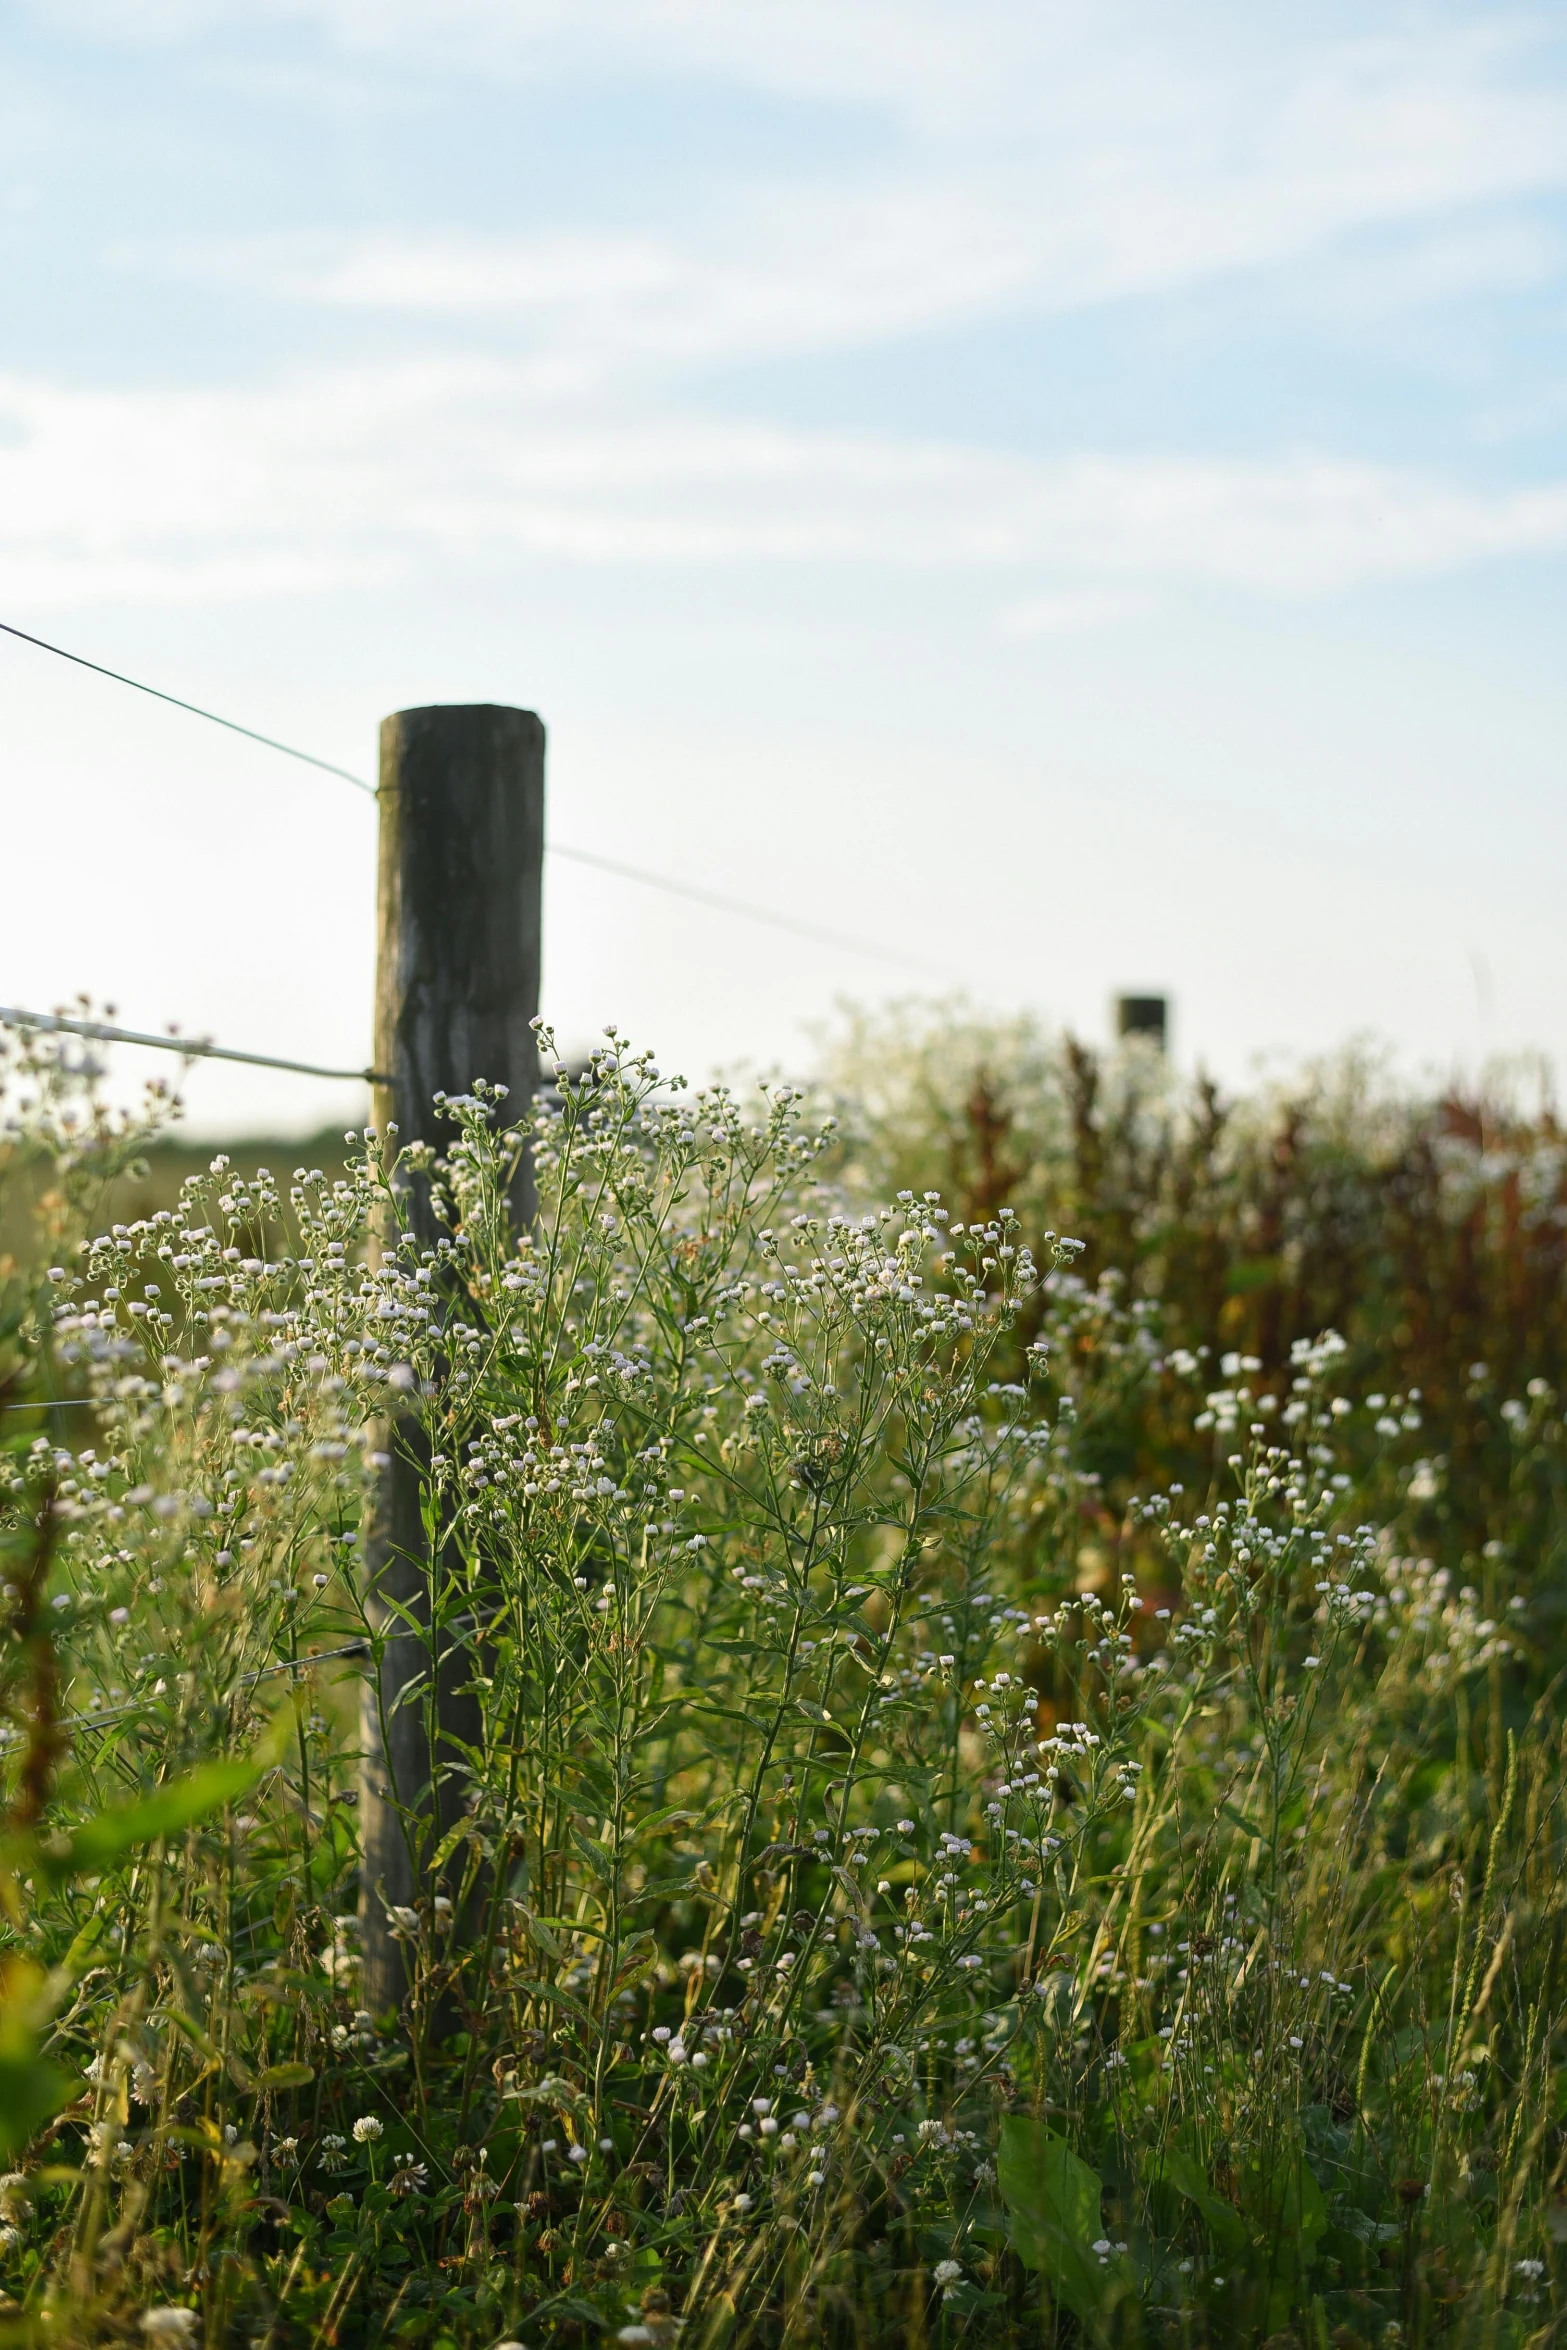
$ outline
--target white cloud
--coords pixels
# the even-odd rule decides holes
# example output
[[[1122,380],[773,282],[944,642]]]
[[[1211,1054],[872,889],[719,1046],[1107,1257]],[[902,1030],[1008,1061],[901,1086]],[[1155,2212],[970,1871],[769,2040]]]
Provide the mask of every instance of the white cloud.
[[[609,60],[622,75],[716,75],[743,86],[832,101],[891,106],[912,119],[929,110],[950,121],[955,105],[982,106],[1020,54],[1060,48],[1071,37],[1068,11],[1019,7],[1010,0],[976,0],[961,14],[927,0],[752,0],[741,9],[724,0],[34,0],[34,14],[100,42],[158,46],[282,31],[317,35],[326,57],[350,66],[365,60],[441,73],[483,73],[536,84],[569,79],[586,69],[601,77]]]
[[[1544,24],[1490,10],[1259,18],[1214,0],[1176,12],[1138,0],[1088,10],[1025,0],[898,0],[538,0],[139,0],[142,17],[189,42],[194,21],[241,37],[261,19],[313,32],[343,74],[378,66],[516,81],[520,108],[570,102],[545,84],[590,90],[613,68],[675,84],[694,75],[871,110],[896,128],[868,128],[854,162],[815,162],[808,136],[787,182],[734,166],[725,200],[683,213],[680,172],[640,188],[635,233],[372,235],[303,249],[239,247],[225,263],[313,301],[446,317],[521,316],[566,346],[577,365],[650,357],[705,360],[876,339],[951,320],[1028,309],[1047,312],[1179,289],[1230,271],[1291,268],[1366,231],[1424,224],[1440,233],[1470,285],[1493,267],[1515,283],[1524,233],[1465,232],[1462,214],[1526,202],[1567,189],[1567,72]],[[1527,266],[1557,266],[1537,237]]]
[[[1002,608],[997,620],[1003,635],[1020,638],[1073,635],[1113,627],[1125,621],[1146,617],[1158,608],[1158,598],[1142,590],[1115,587],[1075,586],[1043,592]]]
[[[544,397],[527,365],[472,361],[305,374],[258,389],[86,391],[15,378],[0,380],[0,583],[12,604],[126,593],[176,598],[293,591],[398,574],[436,553],[503,568],[543,557],[584,564],[805,564],[957,571],[1005,582],[1015,603],[1030,573],[1050,580],[1049,594],[1208,582],[1288,594],[1441,571],[1500,555],[1567,546],[1567,483],[1487,496],[1407,471],[1312,455],[1269,462],[1083,455],[1052,463],[934,442],[904,442]]]
[[[1428,264],[1408,279],[1433,293],[1557,269],[1557,240],[1509,206],[1567,182],[1567,85],[1527,22],[1459,15],[1275,24],[1214,4],[1180,15],[1123,0],[1099,11],[982,0],[961,15],[937,1],[575,0],[137,0],[137,17],[108,15],[103,36],[189,41],[264,24],[310,28],[342,59],[444,60],[447,69],[602,79],[605,67],[708,74],[882,106],[902,131],[829,172],[803,156],[792,182],[737,176],[732,200],[692,214],[652,193],[631,225],[522,234],[415,230],[240,240],[164,256],[323,311],[384,313],[414,336],[520,346],[520,356],[396,357],[365,369],[319,367],[236,388],[93,389],[16,376],[0,392],[12,433],[0,452],[0,574],[12,596],[272,594],[400,573],[436,548],[490,562],[879,564],[994,574],[1009,629],[1102,626],[1147,593],[1197,579],[1289,593],[1434,570],[1563,542],[1563,487],[1496,493],[1322,453],[1239,460],[1077,454],[1055,459],[713,416],[681,380],[695,369],[886,340],[937,327],[1168,291],[1228,271],[1270,269],[1322,306],[1356,232],[1415,224]]]
[[[634,370],[725,363],[865,343],[996,313],[1028,299],[1040,273],[1037,243],[1023,226],[964,189],[904,186],[838,197],[798,190],[736,200],[719,232],[686,235],[558,233],[531,237],[378,236],[326,246],[322,240],[262,241],[184,254],[180,265],[312,305],[452,321],[511,320],[525,328],[540,368],[559,385],[604,381]]]
[[[1065,154],[1111,154],[1123,168],[1153,139],[1164,161],[1180,154],[1211,173],[1238,167],[1299,171],[1328,188],[1351,166],[1388,194],[1428,201],[1437,174],[1452,194],[1561,181],[1559,25],[1540,8],[1327,1],[1310,11],[1260,11],[1229,0],[1103,0],[1091,10],[1071,0],[849,0],[484,0],[32,0],[35,14],[102,42],[185,44],[286,32],[324,63],[368,61],[448,76],[467,73],[527,84],[634,75],[672,80],[697,75],[776,94],[877,109],[939,143],[1049,134]]]

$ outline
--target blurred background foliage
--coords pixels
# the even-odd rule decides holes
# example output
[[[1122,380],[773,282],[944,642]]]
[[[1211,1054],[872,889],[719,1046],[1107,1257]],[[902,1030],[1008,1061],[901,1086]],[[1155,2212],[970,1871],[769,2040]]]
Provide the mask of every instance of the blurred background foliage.
[[[1347,1341],[1346,1381],[1361,1393],[1383,1392],[1420,1421],[1422,1458],[1404,1470],[1426,1544],[1452,1566],[1506,1550],[1532,1587],[1536,1625],[1567,1629],[1557,1591],[1566,1516],[1560,1410],[1567,1350],[1567,1140],[1542,1067],[1498,1064],[1478,1080],[1422,1089],[1407,1084],[1368,1046],[1294,1068],[1230,1095],[1200,1071],[1187,1077],[1139,1038],[1102,1052],[1025,1015],[989,1019],[959,1004],[908,1003],[878,1012],[848,1010],[821,1042],[821,1080],[843,1125],[846,1181],[867,1199],[938,1188],[956,1216],[984,1221],[1008,1205],[1036,1250],[1049,1230],[1082,1238],[1081,1278],[1102,1309],[1079,1317],[1082,1367],[1141,1304],[1166,1351],[1198,1354],[1206,1375],[1190,1382],[1092,1381],[1098,1414],[1087,1455],[1105,1478],[1108,1524],[1131,1491],[1204,1469],[1193,1424],[1206,1391],[1233,1385],[1244,1361],[1253,1388],[1287,1385],[1291,1345],[1331,1328]]]

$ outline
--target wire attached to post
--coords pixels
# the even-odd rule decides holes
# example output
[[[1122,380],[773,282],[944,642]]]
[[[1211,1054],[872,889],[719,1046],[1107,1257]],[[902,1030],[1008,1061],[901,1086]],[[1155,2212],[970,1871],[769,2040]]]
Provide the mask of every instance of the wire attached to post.
[[[217,725],[257,743],[344,780],[374,798],[375,787],[348,770],[221,715],[81,656],[1,620],[0,631],[88,670]]]
[[[92,1040],[123,1043],[174,1052],[187,1059],[214,1058],[329,1079],[362,1081],[374,1085],[391,1085],[392,1078],[368,1068],[335,1068],[220,1046],[211,1042],[129,1030],[103,1022],[57,1014],[41,1014],[20,1008],[0,1006],[0,1024],[49,1032],[66,1032]]]
[[[947,980],[957,976],[947,968],[884,945],[741,900],[594,852],[548,841],[545,853],[596,868],[650,888],[834,948]],[[1,620],[0,631],[84,668],[341,779],[373,799],[380,797],[376,785],[336,764],[75,653]],[[265,1065],[299,1068],[303,1073],[342,1074],[307,1070],[300,1064],[261,1062]],[[261,1060],[259,1056],[233,1054],[226,1057]]]

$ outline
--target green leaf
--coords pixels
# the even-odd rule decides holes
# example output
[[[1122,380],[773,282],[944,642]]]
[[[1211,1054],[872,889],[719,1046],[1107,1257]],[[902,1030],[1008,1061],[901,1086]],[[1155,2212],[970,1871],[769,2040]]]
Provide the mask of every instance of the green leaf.
[[[598,1880],[607,1881],[615,1874],[614,1856],[605,1845],[573,1828],[570,1832],[572,1844],[593,1870]]]
[[[438,1876],[464,1841],[474,1837],[474,1826],[472,1820],[465,1816],[457,1821],[441,1840],[427,1865],[429,1875]]]
[[[613,1995],[641,1981],[656,1968],[659,1958],[658,1944],[652,1933],[636,1933],[621,1945],[615,1955],[615,1970],[611,1987]]]
[[[1101,2235],[1101,2181],[1072,2151],[1067,2142],[1030,2116],[1010,2115],[1003,2118],[997,2170],[999,2190],[1008,2212],[1008,2230],[1012,2246],[1025,2266],[1043,2271],[1057,2299],[1078,2318],[1090,2319],[1104,2303],[1106,2279],[1091,2248]]]
[[[1198,2209],[1216,2246],[1232,2258],[1244,2257],[1256,2247],[1265,2247],[1270,2272],[1287,2280],[1295,2278],[1318,2258],[1319,2242],[1328,2225],[1327,2202],[1299,2147],[1284,2144],[1268,2170],[1249,2163],[1241,2172],[1238,2186],[1240,2210],[1215,2189],[1200,2159],[1189,2145],[1166,2148],[1155,2174]]]
[[[520,1993],[527,1997],[540,2000],[565,2010],[591,2031],[597,2029],[594,2019],[586,2004],[557,1985],[529,1979],[521,1981],[517,1986]]]
[[[38,1838],[32,1835],[11,1837],[0,1848],[0,1865],[14,1872],[35,1872],[56,1884],[78,1874],[98,1872],[130,1850],[181,1830],[247,1792],[270,1764],[272,1757],[265,1753],[212,1764],[163,1786],[142,1801],[99,1812],[67,1836]]]
[[[1176,2145],[1164,2150],[1158,2175],[1199,2210],[1217,2246],[1233,2256],[1243,2255],[1249,2247],[1250,2234],[1240,2213],[1212,2186],[1204,2169],[1192,2153]]]
[[[272,2092],[283,2091],[305,2087],[315,2079],[315,2068],[306,2061],[283,2062],[265,2068],[256,2076],[255,2085],[258,2090]]]
[[[3,2043],[10,2037],[0,2029],[0,2153],[10,2155],[26,2147],[38,2130],[67,2104],[81,2085],[59,2068],[47,2062],[37,2052],[35,2043],[13,2049]]]
[[[698,1824],[701,1815],[687,1807],[673,1806],[655,1812],[637,1825],[627,1838],[627,1847],[645,1842],[656,1836],[666,1835],[673,1827]]]
[[[550,1929],[530,1910],[518,1903],[518,1911],[527,1932],[536,1947],[546,1956],[560,1964],[567,1963],[567,1953]]]
[[[41,2127],[77,2094],[82,2084],[42,2057],[40,2049],[41,2026],[46,2022],[60,1987],[29,1961],[13,1957],[0,1973],[0,2154],[10,2155],[25,2147]]]
[[[1318,2253],[1318,2241],[1328,2226],[1328,2209],[1322,2192],[1298,2146],[1284,2146],[1269,2171],[1251,2163],[1242,2170],[1240,2188],[1242,2205],[1262,2240],[1274,2246],[1277,2271],[1289,2277],[1311,2265]]]
[[[771,1725],[764,1719],[742,1708],[725,1706],[712,1702],[703,1702],[694,1692],[687,1708],[692,1719],[730,1724],[764,1738],[771,1735]]]

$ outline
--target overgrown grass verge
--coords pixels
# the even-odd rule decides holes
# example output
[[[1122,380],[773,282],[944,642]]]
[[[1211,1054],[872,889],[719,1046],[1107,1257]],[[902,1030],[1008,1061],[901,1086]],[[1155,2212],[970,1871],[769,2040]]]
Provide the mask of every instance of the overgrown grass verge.
[[[932,1188],[873,1207],[840,1192],[841,1154],[796,1093],[686,1092],[613,1036],[560,1097],[509,1128],[485,1091],[456,1103],[441,1163],[367,1135],[342,1176],[240,1177],[221,1159],[156,1216],[92,1233],[93,1188],[142,1138],[81,1112],[66,1063],[37,1042],[14,1053],[6,1165],[55,1217],[54,1270],[40,1293],[13,1274],[3,1322],[7,1791],[12,1813],[0,2106],[29,2064],[53,2067],[60,2103],[15,2122],[1,2257],[13,2331],[57,2342],[552,2344],[1468,2343],[1550,2340],[1561,2286],[1562,1708],[1521,1559],[1478,1559],[1472,1577],[1420,1554],[1419,1401],[1342,1394],[1343,1345],[1301,1342],[1280,1377],[1239,1356],[1219,1388],[1141,1304],[1074,1275],[1075,1242],[1022,1236],[1015,1210],[956,1220]],[[360,1689],[379,1750],[417,1721],[441,1784],[394,1789],[415,1892],[392,1905],[360,1864]],[[1124,1499],[1095,1462],[1091,1432],[1136,1409],[1179,1414],[1191,1469]],[[247,1757],[249,1790],[120,1844],[90,1825]],[[369,1502],[402,1459],[419,1499],[399,1563]],[[1560,1442],[1555,1398],[1533,1397],[1515,1436],[1524,1462]],[[512,1232],[502,1202],[525,1148],[540,1186],[534,1226]],[[382,2013],[361,1992],[391,1941],[407,1993]]]

